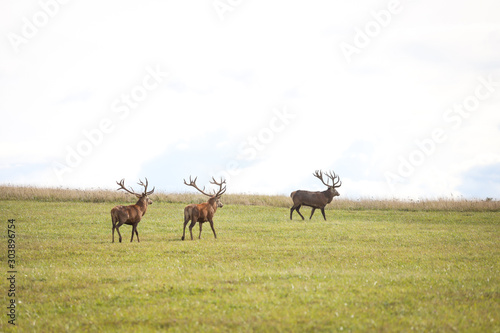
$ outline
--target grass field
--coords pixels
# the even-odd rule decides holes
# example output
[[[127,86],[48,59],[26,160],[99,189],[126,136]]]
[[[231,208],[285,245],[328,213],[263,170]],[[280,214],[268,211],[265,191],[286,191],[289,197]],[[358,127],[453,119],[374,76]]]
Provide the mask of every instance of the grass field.
[[[473,211],[381,209],[326,209],[327,222],[318,211],[311,221],[289,220],[289,209],[285,207],[227,204],[217,212],[215,223],[218,239],[214,238],[209,226],[205,224],[201,239],[181,241],[183,203],[154,202],[138,227],[141,243],[130,243],[131,226],[122,226],[123,243],[111,243],[111,223],[109,211],[116,204],[132,203],[129,197],[125,202],[104,202],[17,200],[0,200],[0,212],[4,222],[2,259],[4,276],[2,303],[7,313],[7,219],[16,219],[16,330],[26,332],[81,331],[268,332],[403,331],[457,331],[500,332],[500,211]],[[12,330],[5,313],[0,322],[0,332]],[[303,214],[308,217],[309,209],[303,208]]]

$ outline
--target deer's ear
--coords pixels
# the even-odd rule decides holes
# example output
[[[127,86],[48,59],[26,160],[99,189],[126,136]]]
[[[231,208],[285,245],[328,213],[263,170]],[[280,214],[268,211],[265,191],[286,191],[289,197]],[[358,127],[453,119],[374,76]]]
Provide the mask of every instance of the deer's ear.
[[[140,199],[142,196],[142,194],[135,194],[136,197]]]

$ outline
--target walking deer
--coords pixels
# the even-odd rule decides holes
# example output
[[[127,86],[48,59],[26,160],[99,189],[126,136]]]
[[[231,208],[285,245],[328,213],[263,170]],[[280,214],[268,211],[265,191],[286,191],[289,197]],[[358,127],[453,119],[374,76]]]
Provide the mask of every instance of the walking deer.
[[[326,222],[326,218],[324,209],[327,204],[331,202],[334,197],[339,195],[336,189],[342,185],[342,184],[339,178],[334,172],[326,173],[327,177],[332,180],[332,185],[331,185],[323,180],[323,173],[317,170],[313,175],[322,181],[322,183],[328,187],[327,190],[320,192],[315,192],[300,190],[295,191],[290,194],[293,201],[293,205],[290,211],[290,219],[292,219],[292,214],[295,209],[304,221],[304,218],[299,210],[302,205],[312,207],[310,219],[311,219],[314,213],[317,208],[321,209],[322,214]]]
[[[226,181],[221,179],[218,183],[212,176],[212,181],[209,183],[219,186],[219,191],[215,191],[211,194],[205,193],[205,186],[202,191],[196,184],[197,176],[193,181],[190,175],[189,183],[184,180],[185,185],[193,187],[203,194],[209,197],[207,202],[199,204],[191,204],[185,207],[184,212],[184,223],[183,234],[181,240],[185,240],[185,230],[188,222],[191,220],[191,222],[189,229],[192,241],[193,239],[192,229],[198,221],[200,230],[199,239],[201,239],[202,225],[205,222],[209,222],[215,238],[217,238],[213,222],[213,218],[218,208],[224,207],[220,199],[226,190]]]
[[[153,203],[151,199],[148,196],[154,192],[155,188],[149,192],[147,191],[148,183],[147,177],[146,180],[146,185],[141,180],[138,184],[144,187],[144,192],[141,194],[134,192],[131,187],[129,191],[124,184],[124,179],[116,183],[121,187],[116,190],[123,190],[134,195],[139,199],[135,205],[124,206],[120,205],[115,207],[111,210],[112,226],[112,242],[114,242],[114,232],[116,228],[118,234],[120,244],[122,241],[122,237],[119,231],[119,227],[124,224],[132,225],[132,233],[131,242],[133,241],[134,233],[135,232],[139,243],[139,237],[137,229],[137,225],[145,214],[148,206]]]

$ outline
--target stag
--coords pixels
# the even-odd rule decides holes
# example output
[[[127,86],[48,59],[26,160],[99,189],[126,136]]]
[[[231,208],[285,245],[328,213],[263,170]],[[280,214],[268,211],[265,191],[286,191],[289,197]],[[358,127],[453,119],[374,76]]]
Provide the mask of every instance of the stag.
[[[224,207],[220,199],[226,190],[226,181],[221,179],[218,183],[212,176],[212,181],[209,183],[219,186],[219,190],[217,192],[214,190],[213,194],[205,193],[205,187],[201,190],[196,184],[197,176],[193,181],[190,175],[189,183],[184,180],[185,185],[193,187],[203,194],[209,197],[207,202],[199,204],[191,204],[185,207],[184,212],[184,223],[183,234],[181,239],[184,240],[186,227],[189,221],[191,221],[189,228],[192,241],[193,239],[192,229],[197,222],[199,223],[199,239],[201,239],[202,225],[205,222],[209,222],[215,238],[217,238],[214,227],[213,218],[218,208]]]
[[[146,185],[141,180],[138,184],[144,187],[144,192],[141,194],[133,192],[133,188],[127,189],[124,184],[124,179],[116,183],[121,187],[116,190],[123,190],[134,195],[139,199],[135,205],[124,206],[120,205],[115,207],[111,210],[112,226],[112,242],[114,242],[114,232],[116,228],[118,234],[120,244],[122,241],[122,237],[119,231],[119,227],[124,224],[132,225],[132,233],[131,242],[133,241],[134,233],[136,234],[138,243],[139,241],[139,237],[137,229],[137,226],[141,219],[146,213],[148,205],[153,203],[151,199],[148,196],[154,192],[155,188],[150,191],[147,191],[148,181],[146,177]]]
[[[320,192],[315,192],[300,190],[295,191],[290,194],[293,201],[293,205],[290,211],[290,219],[292,219],[292,214],[295,209],[304,221],[303,215],[301,214],[299,210],[302,205],[312,207],[310,219],[311,219],[314,213],[317,208],[321,209],[322,214],[326,222],[326,218],[324,209],[327,204],[331,202],[334,197],[339,195],[336,189],[342,185],[342,184],[339,178],[334,172],[326,173],[327,177],[333,181],[331,185],[323,180],[323,173],[320,171],[315,171],[314,176],[321,180],[322,183],[328,187],[327,190]]]

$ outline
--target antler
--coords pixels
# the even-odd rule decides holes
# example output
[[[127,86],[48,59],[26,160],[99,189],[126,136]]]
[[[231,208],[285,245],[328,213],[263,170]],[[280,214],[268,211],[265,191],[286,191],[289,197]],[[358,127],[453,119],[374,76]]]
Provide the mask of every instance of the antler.
[[[194,180],[191,179],[191,175],[189,179],[189,184],[187,183],[185,179],[184,180],[184,184],[188,186],[192,186],[193,187],[203,194],[207,196],[211,197],[211,195],[204,192],[205,188],[204,186],[202,191],[196,184],[197,177],[196,176]]]
[[[338,176],[332,171],[329,172],[331,173],[325,173],[328,178],[332,180],[332,185],[329,185],[328,182],[326,184],[323,179],[323,175],[322,171],[318,170],[316,170],[315,173],[313,173],[314,176],[321,180],[324,185],[328,187],[332,187],[334,188],[339,187],[343,184],[340,181],[339,176]],[[336,185],[340,183],[340,185]]]
[[[154,193],[155,187],[151,191],[147,192],[148,182],[147,178],[145,176],[146,184],[144,184],[140,179],[138,184],[144,187],[144,190],[143,195],[149,196],[150,195],[153,193]]]
[[[326,173],[327,177],[331,179],[332,181],[332,187],[336,188],[341,186],[342,184],[338,175],[334,174],[336,173],[332,171],[329,172],[331,173]],[[339,185],[337,185],[338,183]],[[339,183],[340,181],[340,184]]]
[[[214,189],[214,195],[215,197],[219,197],[223,195],[225,193],[227,186],[225,186],[226,182],[226,180],[223,180],[221,176],[221,182],[217,182],[214,177],[212,177],[212,181],[210,181],[211,184],[218,185],[219,187],[219,191],[217,192],[216,193]],[[224,188],[223,186],[224,184]]]
[[[151,195],[154,191],[155,189],[154,187],[152,191],[147,192],[148,181],[146,177],[146,184],[144,184],[140,179],[139,183],[137,183],[145,188],[143,193],[141,194],[134,192],[132,188],[130,186],[130,190],[125,187],[124,183],[124,179],[123,179],[119,182],[115,182],[121,187],[116,190],[125,190],[125,191],[138,197],[147,196]]]
[[[130,188],[130,190],[125,187],[124,183],[124,179],[123,179],[119,182],[115,182],[121,187],[116,190],[124,190],[129,193],[137,196],[141,196],[140,195],[134,192],[132,188]]]

